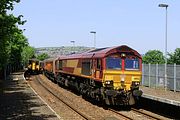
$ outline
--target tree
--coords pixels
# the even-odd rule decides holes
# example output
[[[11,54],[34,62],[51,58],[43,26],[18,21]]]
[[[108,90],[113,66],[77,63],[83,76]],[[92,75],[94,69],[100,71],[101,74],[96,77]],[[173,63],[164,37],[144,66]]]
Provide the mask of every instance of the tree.
[[[16,23],[19,21],[18,18],[17,18],[12,15],[8,15],[4,13],[1,13],[0,16],[0,48],[1,46],[0,52],[0,56],[2,59],[0,61],[0,69],[6,65],[8,60],[10,56],[11,51],[10,47],[12,44],[12,40],[14,37],[15,33],[17,33],[21,34],[21,30],[16,26]]]
[[[42,61],[50,57],[49,56],[47,53],[43,53],[39,55],[38,54],[37,59],[38,59]]]
[[[176,63],[176,64],[180,65],[180,48],[176,48],[174,53],[168,54],[170,56],[168,60],[168,64],[172,64]]]
[[[12,66],[11,67],[15,68],[13,69],[16,70],[22,68],[22,63],[23,63],[22,61],[23,57],[21,53],[23,52],[24,47],[28,46],[28,42],[25,36],[21,33],[14,33],[14,35],[12,35],[13,37],[10,42],[9,45],[9,51],[10,51],[9,55],[8,64]]]
[[[8,9],[9,10],[13,10],[14,9],[13,4],[14,2],[18,3],[21,1],[19,0],[1,0],[0,3],[0,13],[6,13]]]
[[[23,21],[20,19],[24,16],[20,15],[17,17],[16,18],[13,14],[9,14],[6,12],[11,11],[14,9],[14,3],[18,3],[21,1],[19,0],[1,0],[0,3],[0,49],[1,47],[0,52],[0,71],[4,69],[4,73],[6,73],[6,68],[7,64],[14,62],[13,65],[14,63],[15,65],[18,60],[20,61],[22,49],[27,42],[27,41],[23,35],[23,34],[22,30],[18,28],[18,25],[22,25],[27,21]],[[17,61],[15,62],[13,61]]]
[[[28,64],[28,60],[34,57],[35,55],[35,48],[30,46],[26,46],[25,48],[24,46],[22,53],[21,52],[22,60],[23,64],[26,65]]]
[[[150,50],[146,53],[145,54],[143,57],[143,63],[148,64],[148,63],[155,64],[164,64],[165,63],[165,59],[162,52],[158,50]]]

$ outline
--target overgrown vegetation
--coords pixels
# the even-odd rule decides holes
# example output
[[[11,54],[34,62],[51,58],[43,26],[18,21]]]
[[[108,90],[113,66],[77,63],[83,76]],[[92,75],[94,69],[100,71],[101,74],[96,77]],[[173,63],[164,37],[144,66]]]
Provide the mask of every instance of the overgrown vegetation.
[[[0,73],[7,73],[6,68],[10,66],[11,68],[14,67],[14,69],[18,69],[22,64],[24,59],[22,53],[25,47],[29,47],[27,46],[29,45],[27,39],[23,34],[23,30],[22,30],[17,26],[22,25],[24,25],[26,21],[22,20],[23,15],[15,16],[12,14],[8,14],[8,11],[13,11],[15,2],[16,3],[18,3],[21,1],[19,0],[1,0],[0,3]]]

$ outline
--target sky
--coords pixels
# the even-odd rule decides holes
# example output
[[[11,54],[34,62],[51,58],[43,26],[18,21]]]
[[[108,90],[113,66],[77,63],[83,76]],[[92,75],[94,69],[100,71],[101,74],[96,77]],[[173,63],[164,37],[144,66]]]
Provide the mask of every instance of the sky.
[[[94,34],[90,33],[90,31],[96,31],[96,47],[98,48],[116,46],[127,45],[138,51],[139,53],[144,54],[150,50],[161,50],[164,54],[165,48],[165,23],[166,9],[158,7],[159,4],[164,3],[169,5],[167,14],[168,16],[168,22],[167,33],[168,37],[167,41],[167,52],[174,52],[175,48],[180,48],[180,0],[21,0],[21,3],[15,4],[15,8],[13,14],[17,16],[20,15],[24,15],[23,19],[27,20],[26,24],[19,28],[25,29],[24,34],[28,39],[29,44],[35,48],[42,47],[51,47],[70,46],[74,45],[69,41],[75,41],[75,46],[81,46],[94,47]]]

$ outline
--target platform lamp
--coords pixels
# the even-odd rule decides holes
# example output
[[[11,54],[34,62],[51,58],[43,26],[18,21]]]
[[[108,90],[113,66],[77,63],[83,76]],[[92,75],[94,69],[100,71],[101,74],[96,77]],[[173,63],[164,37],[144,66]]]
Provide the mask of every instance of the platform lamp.
[[[73,47],[75,47],[75,41],[71,40],[73,41],[69,41],[73,44]]]
[[[166,9],[166,16],[165,21],[166,19],[165,26],[165,90],[167,90],[167,11],[168,5],[166,4],[159,4],[159,7],[162,7]]]
[[[73,39],[71,42],[70,40],[71,44],[72,42],[73,48],[74,51],[72,52],[72,49],[71,51],[72,53],[76,52],[75,51],[75,42]]]
[[[94,48],[96,48],[96,32],[95,31],[91,31],[89,32],[94,34]]]

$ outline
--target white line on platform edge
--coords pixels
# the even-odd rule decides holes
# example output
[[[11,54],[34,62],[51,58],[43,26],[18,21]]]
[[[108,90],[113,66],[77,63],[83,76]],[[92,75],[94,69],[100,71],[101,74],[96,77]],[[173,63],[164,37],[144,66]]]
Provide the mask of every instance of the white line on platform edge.
[[[153,100],[160,101],[161,102],[162,100],[162,102],[174,105],[180,106],[180,102],[175,100],[172,100],[165,98],[160,97],[147,94],[143,94],[143,97],[148,98]]]
[[[57,119],[63,120],[51,107],[46,103],[48,102],[46,102],[41,98],[43,97],[40,97],[36,91],[28,84],[27,84],[32,90],[40,99],[53,113],[59,118]],[[26,80],[24,76],[23,74],[23,79]]]

